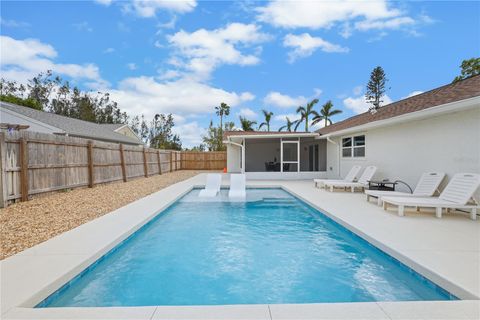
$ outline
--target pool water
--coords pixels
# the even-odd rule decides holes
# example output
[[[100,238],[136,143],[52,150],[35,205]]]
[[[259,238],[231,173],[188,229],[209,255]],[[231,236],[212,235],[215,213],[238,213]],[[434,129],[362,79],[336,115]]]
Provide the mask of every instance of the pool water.
[[[62,288],[36,307],[95,307],[118,306],[183,305],[256,304],[385,301],[428,300],[448,300],[456,298],[303,202],[281,189],[248,189],[246,202],[229,202],[224,189],[216,199],[198,200],[198,190],[193,190]]]

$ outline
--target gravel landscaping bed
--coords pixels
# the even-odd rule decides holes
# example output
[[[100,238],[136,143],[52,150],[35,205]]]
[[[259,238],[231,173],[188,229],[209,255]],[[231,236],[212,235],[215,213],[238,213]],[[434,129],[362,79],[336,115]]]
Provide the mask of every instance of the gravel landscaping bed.
[[[0,238],[0,260],[24,250],[112,211],[127,204],[173,184],[196,175],[203,171],[179,171],[157,175],[147,178],[140,178],[125,183],[121,182],[95,186],[94,188],[75,189],[68,192],[55,193],[25,202],[17,203],[0,210]]]

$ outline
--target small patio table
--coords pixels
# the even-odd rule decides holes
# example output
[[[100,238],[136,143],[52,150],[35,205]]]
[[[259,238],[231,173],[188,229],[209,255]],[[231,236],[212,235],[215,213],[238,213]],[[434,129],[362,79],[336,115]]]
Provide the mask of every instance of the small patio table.
[[[396,181],[391,181],[385,180],[383,181],[368,181],[369,185],[368,189],[371,190],[394,191],[395,191],[395,187],[397,183]]]

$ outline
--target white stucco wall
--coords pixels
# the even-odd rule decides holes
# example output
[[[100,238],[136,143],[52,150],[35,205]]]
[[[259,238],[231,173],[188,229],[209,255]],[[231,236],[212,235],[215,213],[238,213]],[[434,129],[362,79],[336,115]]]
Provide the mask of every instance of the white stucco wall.
[[[425,120],[419,120],[371,130],[364,132],[359,132],[355,135],[365,133],[366,139],[366,158],[361,160],[340,158],[340,175],[343,177],[353,165],[357,164],[362,166],[373,165],[377,166],[378,170],[375,178],[388,178],[392,180],[401,179],[413,187],[416,185],[421,174],[428,171],[438,171],[447,173],[447,182],[455,173],[464,172],[480,173],[480,104],[477,108],[433,117]],[[327,143],[327,170],[330,177],[337,177],[338,167],[338,149],[333,143]],[[341,144],[341,137],[332,139]],[[480,193],[478,189],[475,197],[480,198]]]
[[[230,144],[227,144],[227,169],[228,173],[240,173],[241,171],[241,148],[238,146]]]

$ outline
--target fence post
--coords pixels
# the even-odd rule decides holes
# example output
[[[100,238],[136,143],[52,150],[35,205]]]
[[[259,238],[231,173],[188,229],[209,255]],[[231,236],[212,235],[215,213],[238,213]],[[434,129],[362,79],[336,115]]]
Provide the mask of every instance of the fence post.
[[[122,172],[123,182],[127,182],[126,168],[125,163],[124,152],[124,148],[123,144],[121,144],[119,145],[121,165]]]
[[[170,172],[173,172],[173,164],[172,166],[173,162],[173,157],[172,152],[174,152],[170,150]]]
[[[6,163],[7,145],[5,139],[5,132],[0,132],[0,188],[1,186],[0,195],[0,208],[3,208],[7,206],[7,187],[8,189],[6,178]]]
[[[94,185],[94,172],[93,153],[93,143],[90,139],[87,144],[87,149],[88,169],[88,174],[89,184],[89,188],[92,188]]]
[[[158,165],[159,175],[161,175],[162,174],[161,163],[160,150],[157,150],[157,159]]]
[[[29,188],[28,183],[28,150],[27,141],[24,137],[20,137],[20,168],[21,196],[21,201],[27,201],[28,199],[28,192]]]
[[[148,177],[148,173],[147,156],[146,149],[147,148],[143,147],[143,151],[144,173],[145,177]]]

